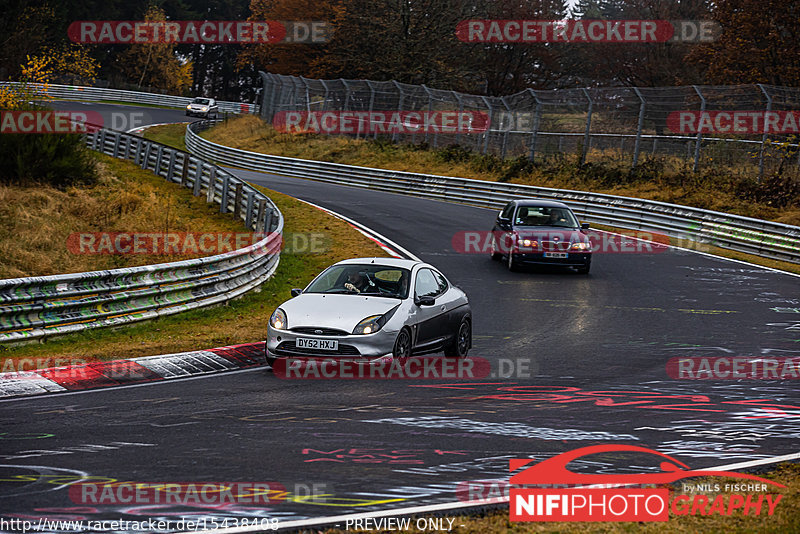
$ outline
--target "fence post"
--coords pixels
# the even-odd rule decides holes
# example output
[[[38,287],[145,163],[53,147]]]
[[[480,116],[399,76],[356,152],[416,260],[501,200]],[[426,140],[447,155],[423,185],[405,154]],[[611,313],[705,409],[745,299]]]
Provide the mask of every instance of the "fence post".
[[[397,112],[400,113],[402,109],[404,102],[405,95],[402,88],[396,80],[392,80],[392,82],[399,91],[400,97],[398,101],[398,105]],[[393,134],[393,142],[397,144],[399,137],[399,131],[395,131]]]
[[[587,88],[583,88],[582,90],[588,101],[588,107],[583,146],[580,161],[581,168],[585,163],[586,158],[590,145],[590,139],[591,124],[593,109],[593,101]]]
[[[463,100],[461,96],[458,92],[452,92],[456,99],[458,103],[457,116],[457,125],[455,141],[455,145],[460,145],[461,129],[461,123],[462,125],[461,117],[463,110]],[[470,128],[471,131],[471,125]]]
[[[488,126],[484,138],[484,144],[482,152],[484,154],[486,154],[488,150],[489,138],[491,133],[491,129],[493,117],[493,108],[486,96],[481,96],[482,99],[489,110],[488,122]]]
[[[318,80],[322,83],[324,90],[324,94],[322,106],[322,111],[327,111],[329,95],[329,88],[325,80]]]
[[[528,92],[532,95],[536,103],[535,113],[532,128],[529,154],[529,158],[532,162],[534,159],[537,141],[537,137],[540,123],[542,104],[540,100],[533,89],[528,88]]]
[[[234,207],[233,213],[235,219],[241,219],[241,207],[243,196],[243,188],[244,184],[240,181],[235,184]]]
[[[370,90],[369,112],[368,129],[365,133],[365,140],[367,134],[372,127],[372,114],[374,109],[375,91],[371,81],[365,80]],[[377,134],[378,128],[374,128],[373,135],[373,139],[377,139]]]
[[[428,87],[424,84],[421,85],[425,92],[428,97],[428,120],[429,120],[432,113],[433,107],[433,99],[432,94]],[[425,142],[427,145],[429,138],[429,132],[427,128],[425,130]],[[434,134],[434,149],[436,146],[436,134]],[[423,128],[428,121],[427,121],[423,119]]]
[[[511,118],[511,110],[510,106],[506,103],[505,97],[501,97],[500,100],[503,104],[506,109],[511,120],[511,124],[507,127],[505,127],[503,118],[501,115],[500,128],[502,130],[504,130],[501,151],[501,159],[505,159],[507,151],[507,142],[509,134],[509,130],[512,123],[513,125],[513,118]]]
[[[305,91],[306,111],[310,113],[311,112],[310,101],[310,95],[309,86],[304,77],[300,76],[300,79],[304,86]]]
[[[632,168],[635,168],[638,164],[638,159],[642,134],[646,102],[638,87],[633,88],[640,101],[640,108],[634,150]]]
[[[695,150],[694,155],[693,172],[697,172],[699,167],[699,162],[702,138],[702,133],[700,128],[698,128]],[[701,105],[700,109],[701,115],[705,112],[706,108],[706,100],[699,87],[695,85],[691,85],[701,100]]]
[[[227,211],[228,198],[229,186],[229,177],[227,174],[222,177],[222,191],[220,205],[220,213],[226,213]]]
[[[758,183],[762,181],[764,170],[764,159],[765,147],[767,139],[766,116],[765,114],[764,128],[764,132],[762,135],[762,139],[759,154],[759,168]],[[766,114],[770,113],[772,106],[772,97],[768,94],[763,85],[759,83],[760,84],[756,84],[764,95],[767,100],[766,110]]]

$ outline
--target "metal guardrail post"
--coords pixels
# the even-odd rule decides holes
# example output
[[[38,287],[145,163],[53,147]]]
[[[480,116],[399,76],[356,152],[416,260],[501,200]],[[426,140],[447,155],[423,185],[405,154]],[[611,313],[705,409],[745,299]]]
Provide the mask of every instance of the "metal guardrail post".
[[[114,138],[114,144],[113,148],[112,155],[114,158],[118,158],[119,151],[121,138],[121,135],[115,133]]]
[[[149,161],[151,150],[152,144],[146,141],[145,145],[145,149],[143,159],[141,162],[141,168],[145,170],[149,168]]]
[[[646,101],[638,88],[634,87],[633,89],[640,100],[640,108],[634,150],[632,168],[634,168],[638,165],[638,161],[643,127],[644,123],[644,118],[646,106]]]
[[[241,219],[241,211],[243,196],[243,189],[244,185],[241,181],[237,181],[235,185],[234,203],[234,207],[233,214],[235,219]]]
[[[181,179],[180,183],[185,188],[188,184],[188,176],[191,157],[187,155],[185,155],[183,164],[182,168]]]
[[[209,182],[208,187],[206,192],[207,194],[207,203],[213,203],[214,199],[216,186],[217,176],[216,168],[212,166],[209,176]]]
[[[593,101],[587,88],[583,88],[582,90],[588,102],[587,116],[584,136],[584,140],[580,160],[580,166],[583,167],[585,163],[588,152],[590,148],[590,140],[591,124],[593,108]]]
[[[220,205],[220,213],[227,213],[228,204],[229,182],[230,178],[227,174],[222,177],[222,189]]]
[[[265,198],[261,198],[258,202],[258,209],[256,219],[256,227],[255,229],[256,233],[265,233],[265,219],[267,202]]]
[[[158,144],[157,151],[155,170],[155,174],[158,176],[161,176],[161,167],[163,155],[163,146],[159,145]]]
[[[694,155],[693,172],[697,172],[699,167],[699,162],[702,138],[702,133],[700,128],[698,128],[697,137]],[[706,108],[706,99],[698,86],[692,85],[695,91],[701,100],[701,105],[700,109],[701,115],[705,112]]]
[[[134,159],[134,163],[138,166],[142,165],[141,164],[141,156],[142,138],[140,137],[136,137],[135,150]]]
[[[266,215],[264,223],[264,232],[266,233],[270,233],[272,229],[273,210],[269,207],[266,211]]]
[[[768,135],[766,127],[766,114],[769,114],[772,108],[773,99],[772,98],[761,83],[755,85],[757,85],[767,100],[766,110],[764,125],[764,132],[762,136],[761,144],[759,152],[759,161],[758,165],[759,169],[758,180],[759,184],[762,181],[764,172],[764,160],[765,148],[767,141]]]
[[[193,178],[193,196],[197,197],[201,195],[202,176],[204,167],[202,162],[198,161],[195,165],[195,170]]]
[[[247,195],[246,207],[245,218],[245,226],[250,230],[252,226],[253,215],[253,211],[255,192],[250,190]]]
[[[176,158],[176,150],[171,150],[168,165],[167,175],[166,177],[167,181],[174,182],[174,177]]]

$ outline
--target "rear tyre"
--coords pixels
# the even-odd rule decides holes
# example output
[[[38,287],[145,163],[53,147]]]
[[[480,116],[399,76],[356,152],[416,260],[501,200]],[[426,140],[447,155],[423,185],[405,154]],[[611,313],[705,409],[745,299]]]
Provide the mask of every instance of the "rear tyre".
[[[444,353],[446,357],[461,358],[465,358],[471,345],[471,326],[468,319],[464,318],[461,322],[458,330],[451,344],[445,347]]]
[[[411,353],[411,336],[409,330],[404,327],[399,333],[396,339],[393,350],[393,357],[396,359],[404,359],[410,357]]]

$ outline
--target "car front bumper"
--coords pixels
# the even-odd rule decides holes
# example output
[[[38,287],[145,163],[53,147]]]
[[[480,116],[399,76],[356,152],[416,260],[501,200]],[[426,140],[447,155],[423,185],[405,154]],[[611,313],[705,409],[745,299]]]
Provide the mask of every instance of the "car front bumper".
[[[334,336],[316,335],[294,332],[290,330],[278,330],[268,325],[268,334],[266,344],[266,349],[269,357],[276,358],[313,358],[330,359],[328,358],[359,360],[372,360],[392,354],[398,331],[382,329],[375,333],[366,335],[354,335]],[[334,351],[326,350],[315,350],[303,348],[297,348],[296,343],[297,338],[328,340],[338,340],[338,350]]]
[[[544,256],[544,252],[534,253],[520,253],[514,252],[513,257],[514,261],[520,264],[527,265],[552,265],[557,266],[580,267],[588,266],[591,262],[592,253],[580,252],[568,252],[566,258],[550,258]]]

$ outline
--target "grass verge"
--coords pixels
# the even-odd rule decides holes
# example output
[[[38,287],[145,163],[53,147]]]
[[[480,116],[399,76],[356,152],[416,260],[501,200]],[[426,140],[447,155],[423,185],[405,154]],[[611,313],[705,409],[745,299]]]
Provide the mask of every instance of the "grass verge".
[[[224,306],[187,312],[149,322],[116,329],[97,329],[50,340],[43,344],[34,344],[15,347],[0,347],[0,362],[6,358],[58,358],[89,361],[108,360],[195,350],[226,345],[260,341],[264,339],[268,317],[279,304],[289,298],[289,288],[304,287],[313,277],[330,264],[350,257],[385,256],[385,252],[372,241],[360,233],[355,231],[346,223],[291,197],[263,188],[259,188],[274,201],[285,217],[285,234],[324,234],[325,251],[315,253],[282,253],[279,266],[274,276],[262,285],[259,292],[253,292]]]
[[[187,150],[185,144],[185,134],[186,124],[170,124],[155,126],[145,129],[143,133],[143,138],[176,148],[183,151]]]
[[[66,246],[70,234],[99,232],[243,232],[243,225],[228,215],[222,215],[215,205],[207,204],[204,197],[194,197],[189,190],[167,181],[128,162],[97,153],[99,177],[97,184],[61,189],[46,185],[16,186],[0,185],[0,279],[102,270],[182,260],[203,255],[111,254],[75,254]]]
[[[507,508],[473,516],[446,514],[446,518],[453,519],[453,531],[460,534],[555,533],[579,534],[592,533],[609,533],[613,534],[634,533],[656,534],[667,531],[673,533],[713,533],[724,532],[728,534],[741,533],[779,533],[800,532],[800,465],[785,463],[775,467],[764,476],[788,487],[774,488],[769,492],[783,494],[782,500],[778,503],[772,516],[766,514],[765,504],[760,515],[742,515],[741,510],[733,512],[732,516],[716,515],[677,515],[671,511],[668,522],[635,523],[631,522],[565,523],[544,522],[538,523],[511,523]],[[722,489],[725,483],[732,483],[730,478],[693,479],[691,484],[708,483],[718,483]],[[373,530],[351,530],[328,529],[325,534],[339,534],[359,532],[377,532]],[[412,534],[422,534],[430,531],[416,528],[416,522],[411,521],[412,529],[403,531]],[[729,492],[699,493],[709,496],[709,503],[718,495],[730,496]],[[670,492],[670,503],[675,495],[682,493],[678,482],[678,493]],[[729,500],[725,497],[726,506]]]

